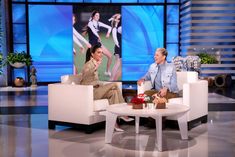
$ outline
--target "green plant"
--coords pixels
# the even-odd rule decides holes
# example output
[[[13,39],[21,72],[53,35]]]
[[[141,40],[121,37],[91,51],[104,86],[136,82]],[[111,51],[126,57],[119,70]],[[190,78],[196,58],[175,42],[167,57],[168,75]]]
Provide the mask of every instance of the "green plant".
[[[198,55],[201,60],[201,64],[215,64],[219,62],[217,61],[215,56],[210,54],[205,53],[202,53],[198,54]]]
[[[32,60],[31,56],[24,51],[23,51],[19,53],[15,52],[16,53],[9,53],[7,56],[7,63],[11,63],[13,64],[17,62],[24,63],[28,66],[32,64]]]
[[[1,52],[0,54],[0,75],[3,73],[2,68],[4,63],[3,62],[3,56]]]

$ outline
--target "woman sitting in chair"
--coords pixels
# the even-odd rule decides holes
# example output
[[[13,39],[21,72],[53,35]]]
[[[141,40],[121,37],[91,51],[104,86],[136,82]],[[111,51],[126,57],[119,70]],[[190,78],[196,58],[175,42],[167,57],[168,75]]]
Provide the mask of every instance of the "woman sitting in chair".
[[[100,81],[98,77],[98,68],[102,61],[103,52],[101,46],[102,45],[94,45],[91,49],[91,54],[90,59],[91,60],[87,61],[82,70],[82,75],[81,84],[84,85],[93,85],[94,89],[94,98],[95,100],[100,99],[108,99],[110,105],[113,104],[123,103],[125,102],[122,96],[121,92],[116,83],[112,83],[104,84],[101,82]],[[123,120],[126,121],[131,121],[134,119],[126,117],[122,117]],[[123,131],[122,128],[121,130],[117,124],[115,126],[115,131]]]

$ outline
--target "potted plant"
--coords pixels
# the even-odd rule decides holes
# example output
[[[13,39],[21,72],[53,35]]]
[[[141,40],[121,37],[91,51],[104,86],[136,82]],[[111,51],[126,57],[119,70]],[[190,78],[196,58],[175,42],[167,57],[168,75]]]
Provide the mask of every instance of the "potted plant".
[[[32,64],[32,60],[31,56],[24,51],[20,52],[10,53],[7,55],[7,63],[8,63],[12,66],[16,68],[20,68],[26,66],[30,66]]]
[[[198,54],[198,55],[201,60],[201,64],[214,64],[218,63],[218,62],[215,56],[210,54],[205,53],[202,53]]]

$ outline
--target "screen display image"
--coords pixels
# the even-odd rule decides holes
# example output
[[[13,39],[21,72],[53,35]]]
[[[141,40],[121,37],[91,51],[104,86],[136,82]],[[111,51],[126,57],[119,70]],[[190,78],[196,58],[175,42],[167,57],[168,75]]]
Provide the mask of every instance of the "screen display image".
[[[80,73],[85,62],[90,59],[89,52],[90,54],[90,48],[95,45],[101,45],[103,53],[103,57],[102,62],[98,70],[100,80],[111,80],[109,81],[121,80],[121,45],[121,32],[122,34],[121,25],[121,6],[108,6],[109,9],[103,9],[108,7],[106,6],[86,6],[86,7],[79,5],[73,5],[73,45],[74,65],[73,70],[74,68],[74,74]]]

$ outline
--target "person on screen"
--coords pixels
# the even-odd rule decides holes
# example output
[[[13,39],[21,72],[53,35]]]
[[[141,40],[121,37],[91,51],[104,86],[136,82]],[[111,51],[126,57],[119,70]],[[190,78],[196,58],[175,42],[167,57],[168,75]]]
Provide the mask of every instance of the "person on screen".
[[[166,59],[168,54],[167,50],[164,48],[158,48],[155,53],[154,60],[155,58],[155,62],[151,64],[147,73],[139,80],[138,80],[137,84],[140,85],[145,81],[150,80],[152,84],[152,88],[150,91],[146,91],[145,94],[152,96],[152,95],[157,93],[161,95],[159,96],[165,97],[168,99],[170,98],[177,97],[178,90],[177,83],[177,79],[175,66],[172,64],[167,63]]]
[[[101,45],[94,45],[91,49],[91,53],[88,53],[92,56],[90,56],[90,60],[87,62],[85,64],[82,70],[82,76],[80,84],[83,85],[93,85],[94,89],[93,91],[94,93],[94,98],[95,100],[100,99],[108,99],[110,105],[115,104],[123,103],[125,102],[121,92],[117,84],[118,83],[110,83],[104,84],[99,80],[98,73],[98,69],[101,63],[102,63],[103,49]],[[135,120],[126,116],[121,118],[126,121],[130,121]],[[121,130],[117,124],[115,126],[115,130],[118,131],[123,131],[122,128]]]
[[[121,14],[115,14],[108,20],[111,21],[112,31],[112,36],[115,44],[114,51],[115,59],[115,63],[113,67],[110,79],[110,81],[117,80],[121,75],[121,57],[122,59],[121,50],[121,35],[122,31],[121,20]]]
[[[86,46],[87,48],[91,48],[91,44],[80,34],[78,32],[74,27],[74,25],[73,27],[73,42],[80,48],[80,52],[83,53],[84,53],[85,49],[82,44],[81,42],[83,42]],[[74,66],[73,70],[74,72],[72,73],[77,74],[78,70],[78,66],[77,68],[74,61]],[[74,57],[74,59],[77,53],[76,49],[74,48],[76,47],[73,47],[73,51]],[[76,19],[74,14],[73,17],[73,25],[76,23]]]
[[[107,57],[108,61],[107,60],[106,71],[104,73],[105,75],[110,77],[111,75],[110,69],[111,67],[112,59],[112,55],[110,51],[102,44],[101,38],[99,32],[101,27],[106,28],[108,30],[106,34],[106,38],[109,38],[111,32],[111,28],[110,26],[103,23],[99,21],[100,17],[100,14],[97,10],[93,11],[89,20],[87,27],[85,27],[85,31],[84,34],[88,33],[89,43],[93,46],[99,44],[103,45],[101,46],[103,50],[103,54]],[[89,52],[91,51],[87,50],[86,59],[86,61],[88,61],[90,60],[89,56],[90,56]]]

